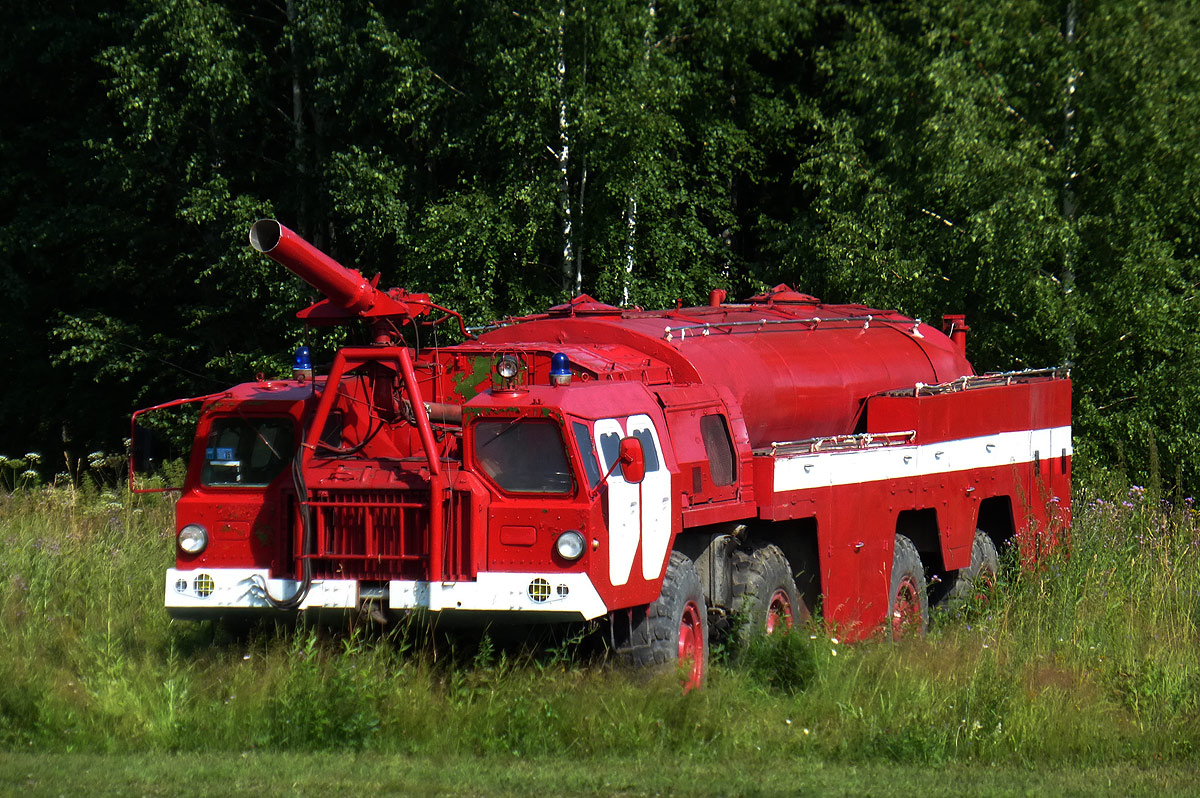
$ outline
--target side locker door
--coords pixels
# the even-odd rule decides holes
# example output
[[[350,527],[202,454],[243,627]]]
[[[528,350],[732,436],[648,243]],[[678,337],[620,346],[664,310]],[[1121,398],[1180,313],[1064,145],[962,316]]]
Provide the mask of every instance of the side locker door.
[[[613,469],[607,481],[605,507],[608,522],[609,544],[609,577],[611,586],[620,586],[628,583],[641,535],[641,520],[639,486],[626,481],[620,468]],[[594,435],[602,464],[602,472],[608,472],[617,460],[620,440],[626,435],[618,419],[601,419],[594,424]]]
[[[642,577],[647,580],[654,580],[661,574],[667,557],[671,534],[671,511],[670,498],[671,476],[663,461],[661,440],[651,418],[644,414],[629,417],[627,428],[628,434],[641,440],[645,458],[646,472],[640,487],[642,557]]]

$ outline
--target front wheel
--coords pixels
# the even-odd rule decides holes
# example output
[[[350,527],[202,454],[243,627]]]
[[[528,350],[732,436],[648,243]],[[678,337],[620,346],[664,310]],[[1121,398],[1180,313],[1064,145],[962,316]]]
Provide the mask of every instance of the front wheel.
[[[889,630],[892,640],[898,640],[907,637],[924,635],[928,625],[929,612],[926,582],[919,552],[909,538],[897,534],[895,539],[888,608]]]
[[[709,653],[707,608],[700,579],[692,561],[680,552],[672,552],[668,561],[662,589],[658,598],[645,608],[636,608],[627,622],[621,612],[615,614],[613,632],[616,653],[623,662],[634,667],[656,669],[676,667],[681,671],[684,692],[702,686],[706,676]]]

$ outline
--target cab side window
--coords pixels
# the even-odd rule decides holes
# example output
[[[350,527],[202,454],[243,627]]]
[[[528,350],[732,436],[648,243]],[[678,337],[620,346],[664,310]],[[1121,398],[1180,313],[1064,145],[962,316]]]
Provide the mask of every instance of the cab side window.
[[[719,414],[704,415],[700,420],[701,436],[709,464],[712,483],[717,486],[728,486],[735,482],[735,461],[732,443],[725,418]]]

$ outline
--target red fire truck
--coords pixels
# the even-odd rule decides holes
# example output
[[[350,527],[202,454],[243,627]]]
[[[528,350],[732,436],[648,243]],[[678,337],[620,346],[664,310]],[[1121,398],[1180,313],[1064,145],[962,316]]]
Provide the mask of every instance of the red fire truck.
[[[1070,518],[1070,380],[1056,370],[976,375],[965,355],[966,327],[961,316],[946,316],[942,331],[889,310],[827,304],[783,286],[736,304],[714,290],[707,306],[655,311],[621,309],[581,296],[537,315],[509,319],[473,336],[458,317],[423,295],[387,289],[338,264],[274,220],[262,220],[249,231],[253,247],[286,266],[328,298],[297,314],[310,325],[364,324],[370,343],[339,350],[325,375],[313,375],[307,348],[299,349],[292,379],[248,382],[197,400],[202,406],[177,511],[177,561],[165,576],[166,606],[173,617],[205,619],[232,615],[338,611],[388,617],[416,611],[486,623],[605,620],[620,657],[641,665],[682,663],[689,686],[704,680],[710,632],[736,617],[765,632],[804,621],[819,608],[823,623],[845,639],[923,630],[931,603],[965,593],[997,572],[997,550],[1015,545],[1018,562],[1033,562],[1062,536]],[[454,323],[465,342],[438,347],[434,327]]]

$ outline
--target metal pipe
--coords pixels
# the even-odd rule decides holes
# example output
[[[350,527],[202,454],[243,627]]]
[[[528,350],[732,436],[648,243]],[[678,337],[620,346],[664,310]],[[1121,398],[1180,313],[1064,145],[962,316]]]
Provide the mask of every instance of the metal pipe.
[[[358,272],[344,267],[274,219],[264,219],[256,222],[250,227],[249,238],[252,246],[290,270],[329,299],[331,303],[352,312],[359,313],[372,309],[380,292]]]

